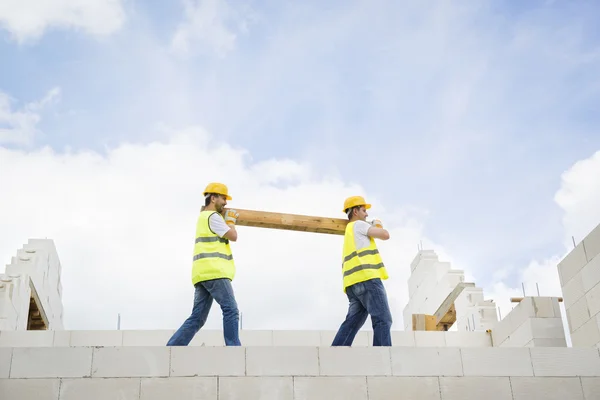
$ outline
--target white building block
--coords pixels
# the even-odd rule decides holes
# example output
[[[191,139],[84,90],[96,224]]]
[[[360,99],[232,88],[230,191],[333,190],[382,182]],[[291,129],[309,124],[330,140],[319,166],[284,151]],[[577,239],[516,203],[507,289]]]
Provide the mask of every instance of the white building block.
[[[0,347],[53,347],[54,331],[20,331],[4,331],[0,332]]]
[[[113,377],[117,378],[122,377],[154,377],[169,376],[169,369],[170,347],[139,347],[119,347],[93,348],[92,378],[96,378]]]
[[[600,331],[599,324],[600,320],[598,315],[595,317],[590,319],[586,322],[577,330],[571,333],[571,339],[573,347],[592,347],[599,343],[600,343]]]
[[[532,330],[533,338],[546,339],[564,339],[565,337],[563,324],[562,319],[558,318],[534,318],[530,320]]]
[[[395,346],[402,347],[415,347],[415,336],[413,331],[391,331],[392,346],[397,347]],[[372,344],[372,340],[369,344],[370,345]]]
[[[218,395],[219,400],[258,399],[294,400],[293,385],[293,378],[289,376],[287,377],[224,377],[219,379],[219,386]]]
[[[343,347],[320,347],[319,350],[320,375],[327,376],[386,376],[391,375],[390,347],[373,347],[363,348],[359,347],[355,348]]]
[[[564,300],[565,309],[569,309],[574,304],[585,295],[583,280],[581,271],[574,276],[562,288]]]
[[[217,377],[172,377],[170,378],[142,378],[140,400],[162,400],[166,399],[189,400],[194,400],[198,399],[205,400],[217,400]],[[222,380],[229,378],[220,378]]]
[[[466,347],[492,347],[491,334],[487,332],[458,332],[449,331],[445,332],[444,331],[446,347],[457,347],[461,348]]]
[[[70,347],[71,331],[54,331],[53,344],[51,344],[55,347]]]
[[[523,347],[534,338],[532,330],[531,322],[533,318],[531,318],[526,320],[517,328],[510,334],[507,340],[497,347]]]
[[[120,399],[127,400],[139,399],[140,395],[140,379],[132,378],[122,378],[118,379],[63,379],[61,383],[60,392],[60,400],[79,400],[83,399],[88,400]]]
[[[122,331],[118,330],[99,330],[95,331],[89,330],[75,330],[71,331],[70,346],[75,347],[98,346],[122,346],[123,342]]]
[[[9,378],[9,374],[12,356],[12,348],[0,348],[0,379]]]
[[[533,376],[533,372],[529,350],[528,348],[497,348],[467,348],[461,349],[463,371],[465,376],[494,376],[498,377],[509,376]]]
[[[415,341],[415,347],[446,347],[446,337],[445,332],[441,331],[414,331]]]
[[[368,397],[369,400],[387,400],[401,398],[408,399],[431,400],[440,400],[439,378],[435,377],[367,377]]]
[[[194,337],[188,345],[193,347],[198,346],[212,346],[210,347],[219,346],[225,346],[223,331],[219,330],[207,330],[201,329]],[[244,345],[244,343],[241,344]]]
[[[600,252],[600,225],[599,225],[591,231],[586,237],[583,241],[585,248],[586,255],[588,262],[594,259]]]
[[[7,400],[57,400],[59,395],[60,379],[0,379],[0,399]]]
[[[491,329],[491,334],[493,346],[496,347],[500,346],[507,340],[512,332],[512,326],[510,318],[511,318],[511,313],[507,314],[502,320],[498,321]]]
[[[317,347],[303,347],[295,346],[293,347],[250,347],[246,349],[246,375],[251,376],[284,376],[288,375],[297,376],[315,376],[319,375],[319,361]]]
[[[554,303],[558,304],[558,297],[531,297],[533,304],[535,318],[554,318],[559,316],[555,315],[555,310]]]
[[[392,373],[395,376],[463,376],[463,372],[461,359],[460,350],[456,348],[405,348],[397,347],[391,349]]]
[[[585,295],[590,315],[590,316],[594,316],[600,312],[600,282],[595,287],[591,288]]]
[[[122,346],[165,346],[175,331],[173,330],[124,330],[122,333]]]
[[[369,333],[373,333],[370,331],[362,330],[357,333],[353,342],[352,347],[366,347],[371,345],[372,341],[369,336]],[[325,346],[323,347],[331,346],[335,337],[338,331],[320,331],[320,346]]]
[[[596,286],[600,283],[600,257],[594,257],[591,261],[586,264],[581,271],[583,286],[584,291],[587,292],[591,289]]]
[[[556,400],[584,400],[581,382],[578,378],[524,377],[510,377],[513,396],[514,400],[529,400],[533,399]]]
[[[530,350],[535,376],[554,376],[558,377],[579,376],[600,376],[600,356],[597,349],[569,348],[531,348]]]
[[[577,245],[557,266],[558,269],[560,282],[563,287],[581,270],[588,261],[585,251],[583,242]]]
[[[171,372],[170,376],[245,376],[245,348],[236,346],[222,347],[193,347],[173,346],[171,349]]]
[[[440,377],[441,400],[479,400],[483,399],[498,400],[513,400],[509,377]]]
[[[273,331],[267,330],[240,330],[239,333],[241,342],[243,346],[273,346]]]
[[[567,347],[566,340],[563,336],[563,338],[541,338],[533,339],[523,347]]]
[[[92,348],[58,348],[49,347],[45,348],[13,348],[10,378],[59,378],[63,377],[68,378],[89,377],[91,373],[92,359]]]
[[[580,377],[582,385],[585,400],[593,399],[599,395],[600,391],[600,377]]]
[[[368,400],[367,389],[367,384],[366,379],[361,379],[354,377],[294,377],[294,400]]]
[[[306,331],[278,330],[273,332],[273,342],[274,346],[311,346],[318,347],[321,343],[321,339],[320,332],[316,330],[312,331]]]
[[[588,305],[586,297],[584,296],[575,303],[570,308],[566,309],[567,316],[567,320],[569,324],[569,328],[571,332],[575,331],[591,318]]]

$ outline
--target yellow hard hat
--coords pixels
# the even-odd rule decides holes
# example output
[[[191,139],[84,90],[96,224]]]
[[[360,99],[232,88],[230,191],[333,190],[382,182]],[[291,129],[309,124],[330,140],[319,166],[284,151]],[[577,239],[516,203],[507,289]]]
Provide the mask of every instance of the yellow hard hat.
[[[206,187],[203,194],[206,196],[209,193],[213,193],[223,195],[225,196],[227,200],[232,200],[232,199],[228,194],[228,190],[227,186],[221,183],[209,183]]]
[[[361,196],[351,196],[346,199],[344,203],[344,207],[343,211],[344,213],[350,208],[357,206],[363,206],[367,209],[371,208],[371,204],[366,203],[365,199]]]

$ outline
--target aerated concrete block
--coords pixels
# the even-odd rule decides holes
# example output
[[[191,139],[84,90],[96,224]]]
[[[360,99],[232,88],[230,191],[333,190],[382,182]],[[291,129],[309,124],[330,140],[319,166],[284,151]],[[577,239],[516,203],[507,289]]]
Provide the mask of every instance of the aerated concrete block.
[[[10,376],[12,378],[78,378],[91,376],[92,356],[92,348],[86,347],[72,348],[58,348],[49,347],[45,348],[14,348],[13,351]]]
[[[366,378],[352,377],[294,377],[294,400],[368,400]]]
[[[291,347],[250,347],[246,349],[246,375],[251,376],[315,376],[319,375],[319,361],[317,347],[306,347],[295,346]]]
[[[529,400],[533,399],[556,400],[584,400],[581,382],[579,378],[562,378],[540,377],[510,377],[514,400]]]
[[[287,377],[224,377],[219,379],[219,386],[218,395],[219,400],[258,399],[294,400],[293,385],[293,378],[289,376]]]
[[[7,400],[58,400],[59,392],[60,379],[0,379],[0,399]]]
[[[166,399],[189,400],[217,400],[217,377],[172,377],[168,378],[142,378],[141,383],[141,391],[140,400],[162,400]],[[229,378],[220,378],[222,380]]]
[[[359,331],[356,335],[351,347],[364,347],[371,346],[372,342],[370,335],[373,332],[369,331]],[[338,331],[320,331],[320,346],[324,347],[331,346],[336,335]]]
[[[0,379],[9,378],[9,374],[12,356],[12,348],[0,348]]]
[[[582,274],[578,272],[567,284],[562,287],[563,297],[565,309],[569,309],[574,304],[585,295]]]
[[[587,292],[594,287],[600,283],[600,257],[597,256],[589,262],[584,266],[581,272],[583,284],[583,288],[585,292]]]
[[[146,347],[151,346],[165,346],[175,331],[173,330],[122,330],[123,346],[142,346]]]
[[[585,296],[589,311],[590,316],[594,316],[600,312],[600,283],[599,283],[588,291]]]
[[[463,373],[460,350],[457,348],[405,348],[400,347],[391,349],[392,373],[395,376],[463,376]]]
[[[566,340],[563,336],[563,338],[541,338],[533,339],[524,346],[526,347],[567,347]]]
[[[69,347],[70,345],[71,331],[54,331],[53,347]]]
[[[583,241],[585,248],[586,255],[588,262],[594,260],[600,253],[600,225],[599,225],[591,231]]]
[[[240,340],[244,347],[254,346],[273,346],[273,331],[267,330],[239,330]]]
[[[52,347],[53,343],[54,331],[2,331],[0,334],[0,347]]]
[[[391,331],[392,346],[397,347],[415,347],[415,336],[413,331]],[[369,343],[370,346],[372,344],[372,340]]]
[[[535,296],[537,297],[532,297],[535,318],[552,318],[559,317],[555,314],[554,307],[554,302],[558,303],[557,298],[549,297],[541,297]]]
[[[583,241],[577,245],[557,266],[561,285],[563,287],[581,270],[588,261],[584,247]]]
[[[169,367],[170,347],[108,347],[106,348],[94,348],[93,352],[92,375],[93,378],[115,377],[164,377],[169,376]]]
[[[533,338],[540,339],[557,339],[565,337],[563,322],[560,318],[534,318],[530,320]]]
[[[391,375],[390,347],[373,347],[363,348],[359,347],[355,348],[341,347],[319,347],[319,354],[320,375],[327,376],[386,376]]]
[[[170,376],[245,376],[245,352],[246,348],[234,346],[226,347],[189,347],[175,346],[171,348],[171,372]]]
[[[467,348],[461,349],[463,371],[465,376],[493,376],[497,377],[520,376],[533,376],[533,371],[530,354],[528,348],[494,348]]]
[[[446,347],[446,343],[445,339],[446,337],[445,332],[441,331],[414,331],[415,341],[415,347]]]
[[[498,400],[513,400],[511,389],[510,381],[508,377],[440,377],[441,400],[479,400],[483,399]]]
[[[96,400],[117,399],[130,400],[139,399],[140,395],[140,378],[119,378],[117,379],[63,379],[61,383],[60,392],[60,400]]]
[[[225,346],[224,340],[223,331],[217,330],[205,330],[201,329],[194,337],[189,344],[189,346],[194,347],[200,346],[215,347]],[[242,341],[242,346],[246,345]]]
[[[585,295],[574,304],[566,310],[567,315],[567,319],[569,326],[570,332],[574,332],[590,319],[590,314],[588,304]]]
[[[535,376],[561,377],[578,376],[600,376],[600,356],[597,349],[593,348],[589,349],[577,348],[530,348],[532,362]]]
[[[74,347],[97,346],[122,346],[123,340],[122,335],[122,331],[115,330],[79,331],[76,330],[71,332],[70,346]]]
[[[578,329],[571,333],[571,339],[573,347],[592,347],[599,343],[600,343],[600,331],[599,327],[600,321],[600,316],[596,316],[591,318]]]
[[[367,377],[368,396],[369,400],[387,400],[403,398],[406,399],[432,400],[440,400],[439,378],[435,377]]]
[[[600,392],[600,377],[581,377],[580,379],[581,381],[585,400],[588,400],[596,398]]]
[[[321,342],[321,337],[319,331],[295,331],[277,330],[273,332],[273,346],[312,346],[316,347],[320,346]]]

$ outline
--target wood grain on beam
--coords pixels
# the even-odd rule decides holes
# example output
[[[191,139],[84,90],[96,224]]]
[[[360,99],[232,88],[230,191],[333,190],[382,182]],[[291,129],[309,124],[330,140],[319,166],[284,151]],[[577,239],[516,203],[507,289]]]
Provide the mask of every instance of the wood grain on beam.
[[[446,298],[442,303],[434,315],[436,317],[437,325],[437,330],[442,330],[446,331],[453,325],[456,320],[456,312],[454,304],[455,301],[465,288],[470,287],[475,287],[475,283],[464,282],[460,282],[454,289]]]
[[[318,233],[340,235],[344,235],[346,226],[349,223],[347,219],[291,214],[241,209],[235,208],[240,214],[235,225],[242,226],[266,228],[283,230],[300,231]]]

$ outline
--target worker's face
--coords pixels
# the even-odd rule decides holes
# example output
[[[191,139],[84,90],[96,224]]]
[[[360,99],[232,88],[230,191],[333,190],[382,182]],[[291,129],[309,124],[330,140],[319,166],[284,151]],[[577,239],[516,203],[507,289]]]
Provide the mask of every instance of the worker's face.
[[[355,212],[357,214],[355,214],[359,220],[365,221],[368,216],[368,214],[365,207],[364,206],[360,206]]]
[[[215,204],[215,208],[218,213],[222,213],[224,207],[227,205],[227,201],[225,196],[221,195],[217,195],[213,197]]]

